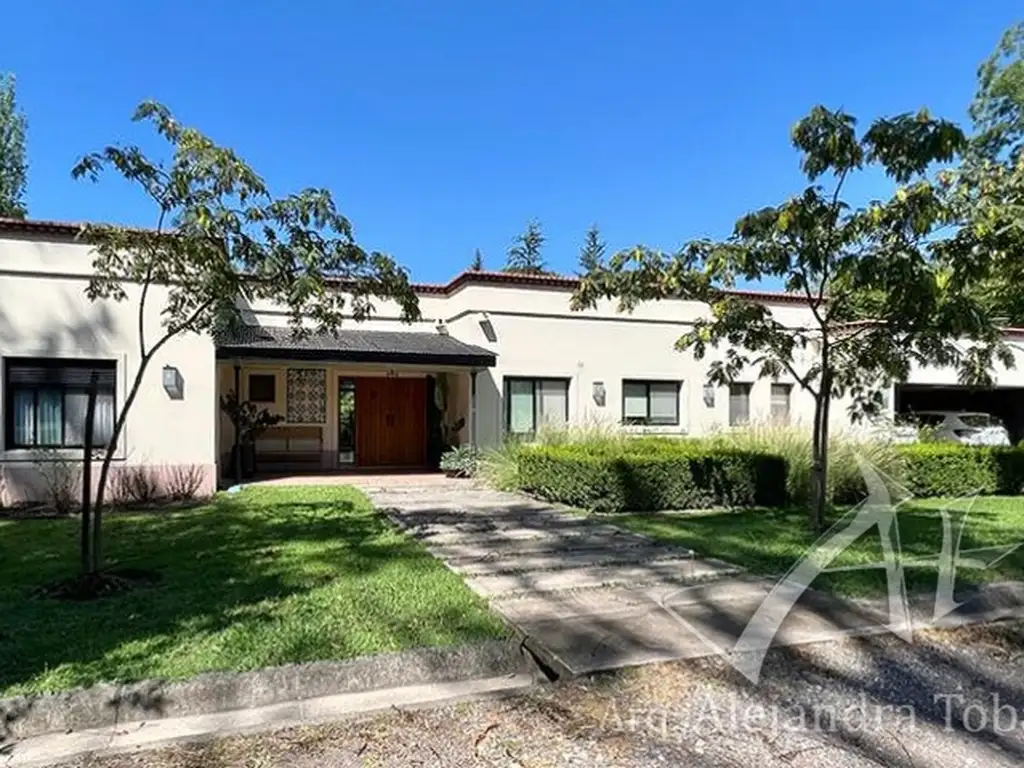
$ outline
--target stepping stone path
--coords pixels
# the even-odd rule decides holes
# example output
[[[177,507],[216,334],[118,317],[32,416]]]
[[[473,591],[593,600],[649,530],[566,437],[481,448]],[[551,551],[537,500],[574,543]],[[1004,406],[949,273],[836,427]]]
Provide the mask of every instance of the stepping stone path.
[[[526,646],[556,674],[569,676],[651,662],[710,655],[732,647],[774,583],[749,577],[738,566],[661,543],[544,502],[483,488],[463,479],[440,482],[437,478],[420,486],[381,479],[381,486],[364,486],[376,506],[460,576],[522,635]],[[774,641],[777,645],[836,637],[885,623],[880,613],[848,604],[830,596],[809,591],[787,617]]]

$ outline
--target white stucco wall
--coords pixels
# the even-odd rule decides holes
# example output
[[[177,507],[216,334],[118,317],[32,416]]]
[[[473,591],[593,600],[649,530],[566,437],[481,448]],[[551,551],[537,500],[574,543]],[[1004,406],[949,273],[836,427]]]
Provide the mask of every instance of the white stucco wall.
[[[140,363],[137,323],[139,289],[129,285],[127,302],[91,301],[85,294],[91,262],[89,247],[68,239],[23,238],[4,234],[0,238],[0,362],[9,357],[110,359],[116,361],[116,400],[119,411]],[[215,449],[214,418],[216,413],[214,345],[209,338],[189,334],[170,340],[151,362],[127,421],[117,454],[118,465],[144,465],[158,472],[174,466],[196,466],[204,472],[204,491],[213,490],[215,478]],[[37,484],[33,470],[39,454],[6,446],[5,430],[0,430],[0,457],[10,502],[32,493]],[[150,344],[161,334],[160,313],[167,292],[156,287],[150,291],[145,326]],[[184,398],[173,401],[162,387],[162,369],[166,364],[178,368],[184,381]],[[0,375],[0,412],[7,408],[4,377]],[[73,461],[80,461],[80,450],[61,452]]]
[[[611,302],[602,302],[597,309],[574,313],[569,306],[570,291],[563,289],[472,284],[459,291],[451,298],[453,312],[448,323],[452,336],[497,352],[497,366],[478,375],[479,419],[479,442],[490,445],[500,440],[504,430],[504,377],[549,377],[569,379],[569,416],[572,423],[621,423],[623,379],[680,381],[680,422],[678,426],[630,428],[638,432],[701,435],[729,425],[729,388],[715,388],[712,406],[705,403],[704,386],[713,351],[703,360],[696,360],[690,352],[678,352],[674,343],[707,308],[697,302],[669,301],[646,304],[627,314],[619,313]],[[771,381],[759,380],[755,370],[738,379],[751,384],[750,413],[754,421],[769,418]],[[776,381],[791,384],[791,421],[810,423],[813,418],[813,399],[787,375]],[[779,302],[769,305],[780,320],[791,325],[804,325],[804,311],[797,305]],[[837,424],[848,423],[844,401],[833,404],[832,421]],[[603,407],[594,401],[594,384],[602,382],[607,393]],[[497,339],[489,342],[480,323],[486,313]]]
[[[639,431],[699,435],[728,426],[729,388],[716,388],[712,404],[705,403],[704,386],[710,359],[700,361],[673,348],[676,341],[707,308],[695,302],[669,301],[646,304],[625,315],[608,302],[583,312],[570,311],[570,289],[564,286],[502,284],[459,279],[448,292],[426,291],[419,296],[423,320],[412,324],[401,322],[397,305],[378,301],[373,319],[360,323],[350,320],[347,328],[437,333],[439,321],[453,337],[496,353],[497,366],[477,373],[477,441],[495,445],[504,436],[504,381],[507,376],[568,379],[570,422],[620,424],[622,417],[622,382],[626,379],[680,381],[680,422],[679,426],[635,428]],[[117,399],[120,404],[139,364],[136,318],[138,289],[130,287],[128,302],[90,301],[85,293],[92,261],[88,246],[59,235],[0,233],[0,361],[7,357],[60,357],[113,359],[117,365]],[[212,473],[219,456],[231,448],[231,428],[218,409],[217,395],[233,388],[233,370],[226,360],[218,364],[211,339],[187,334],[168,342],[151,365],[120,444],[118,460],[122,465],[170,466],[197,465]],[[338,376],[434,374],[428,367],[378,366],[323,363],[328,372],[328,419],[325,428],[325,451],[335,448]],[[34,456],[5,446],[0,429],[0,462],[6,477],[25,485]],[[755,420],[769,417],[771,383],[751,372],[740,379],[752,384],[750,414]],[[810,424],[813,414],[812,399],[794,382],[783,376],[779,381],[791,384],[791,422]],[[794,327],[808,324],[807,308],[781,299],[766,299],[779,320]],[[281,327],[288,319],[282,308],[263,302],[245,309],[248,322]],[[185,382],[185,399],[172,401],[161,386],[162,366],[177,366]],[[913,369],[910,383],[956,384],[953,370]],[[145,326],[151,340],[159,334],[163,289],[153,289]],[[283,392],[285,363],[242,359],[243,387],[248,372],[265,370],[279,373],[278,392]],[[1024,386],[1024,347],[1018,347],[1017,369],[996,371],[1000,386]],[[453,407],[468,414],[469,378],[460,371],[453,393]],[[832,405],[833,424],[848,424],[846,402]],[[605,388],[604,405],[595,402],[594,388],[599,381]],[[480,322],[487,316],[495,339],[488,339]],[[7,407],[0,375],[0,409]]]

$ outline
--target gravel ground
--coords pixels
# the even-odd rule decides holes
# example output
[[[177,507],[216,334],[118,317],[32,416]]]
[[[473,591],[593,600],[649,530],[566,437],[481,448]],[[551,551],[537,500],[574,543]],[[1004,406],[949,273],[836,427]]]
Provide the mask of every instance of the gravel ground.
[[[93,768],[311,768],[315,766],[430,766],[537,768],[555,766],[645,768],[649,766],[800,768],[815,766],[884,766],[922,768],[929,766],[1017,766],[1024,763],[1024,622],[919,635],[911,645],[889,636],[771,651],[756,687],[719,659],[654,665],[616,675],[549,686],[525,697],[429,710],[392,713],[366,720],[290,730],[68,764]]]

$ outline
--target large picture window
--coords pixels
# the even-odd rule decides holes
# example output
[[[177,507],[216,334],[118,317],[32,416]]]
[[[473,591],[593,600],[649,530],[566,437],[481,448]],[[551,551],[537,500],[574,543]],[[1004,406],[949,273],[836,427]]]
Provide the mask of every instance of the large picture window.
[[[649,381],[623,380],[622,403],[623,423],[634,425],[680,425],[679,403],[680,383],[676,381]]]
[[[4,362],[5,390],[5,448],[83,448],[89,385],[94,372],[97,380],[97,395],[94,418],[93,442],[98,447],[105,446],[112,437],[115,418],[115,361],[7,358]]]
[[[515,377],[506,377],[504,383],[505,409],[505,423],[507,433],[517,435],[529,435],[535,433],[541,425],[564,425],[568,420],[568,379],[542,379]]]

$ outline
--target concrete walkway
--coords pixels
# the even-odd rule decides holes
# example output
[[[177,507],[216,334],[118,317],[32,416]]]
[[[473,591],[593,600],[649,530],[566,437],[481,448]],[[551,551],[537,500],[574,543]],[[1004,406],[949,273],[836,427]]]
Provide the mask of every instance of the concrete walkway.
[[[532,499],[479,487],[468,481],[440,481],[435,477],[428,483],[390,482],[384,477],[362,485],[377,506],[462,577],[522,634],[528,647],[557,674],[569,676],[653,662],[710,655],[731,649],[774,583],[745,575],[740,567],[671,546]],[[806,591],[773,637],[744,639],[769,645],[787,645],[879,631],[886,618],[873,607],[855,606],[823,593]]]

